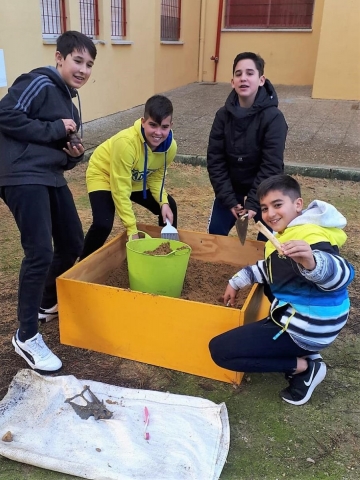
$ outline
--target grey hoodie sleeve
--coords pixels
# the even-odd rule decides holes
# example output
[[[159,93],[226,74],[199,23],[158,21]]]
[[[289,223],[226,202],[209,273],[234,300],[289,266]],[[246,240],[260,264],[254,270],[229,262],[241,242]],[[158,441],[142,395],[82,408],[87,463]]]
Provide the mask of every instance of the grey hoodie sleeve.
[[[313,253],[316,263],[314,270],[310,271],[305,269],[299,264],[297,264],[300,272],[307,279],[317,284],[320,289],[327,291],[344,289],[351,280],[353,276],[353,271],[349,263],[344,259],[342,257],[318,250],[314,250]]]
[[[235,274],[229,281],[230,286],[236,290],[258,283],[262,284],[267,282],[267,276],[265,270],[265,263],[262,259],[254,265],[245,267]]]
[[[57,87],[49,80],[43,80],[44,84],[39,89],[39,76],[29,74],[25,74],[20,76],[9,90],[7,95],[0,102],[0,129],[2,133],[21,141],[26,141],[34,143],[47,143],[60,140],[66,137],[66,130],[62,119],[57,119],[53,121],[43,121],[34,117],[39,109],[45,102],[48,89]]]

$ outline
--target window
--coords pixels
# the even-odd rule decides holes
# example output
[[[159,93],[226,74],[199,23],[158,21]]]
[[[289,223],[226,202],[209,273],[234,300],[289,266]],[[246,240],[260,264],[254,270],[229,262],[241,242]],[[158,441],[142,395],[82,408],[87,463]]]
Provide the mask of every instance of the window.
[[[98,6],[98,0],[79,0],[80,4],[80,12],[81,32],[91,38],[93,38],[99,34],[99,29]]]
[[[40,0],[41,11],[42,29],[42,34],[43,38],[56,38],[62,33],[66,30],[65,2],[65,0]]]
[[[279,28],[293,29],[306,28],[311,28],[314,4],[314,0],[227,0],[225,18],[225,28],[254,28],[265,29],[270,28],[274,29]]]
[[[181,0],[161,0],[161,41],[179,41],[180,37],[180,31],[181,9]]]
[[[111,39],[122,39],[126,37],[126,0],[111,0]]]

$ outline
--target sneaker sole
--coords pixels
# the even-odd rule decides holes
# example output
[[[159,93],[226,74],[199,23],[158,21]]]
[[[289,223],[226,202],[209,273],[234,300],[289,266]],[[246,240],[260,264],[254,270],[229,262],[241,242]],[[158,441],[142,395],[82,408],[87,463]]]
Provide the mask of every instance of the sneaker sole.
[[[39,314],[38,319],[39,322],[43,324],[46,323],[51,322],[49,321],[56,320],[58,317],[58,313],[54,314]]]
[[[55,370],[44,370],[36,368],[34,364],[31,361],[24,353],[21,349],[17,344],[14,337],[12,339],[12,343],[15,349],[15,352],[24,359],[31,368],[38,373],[42,374],[51,373],[55,373],[61,370],[62,366]]]
[[[302,405],[308,402],[314,390],[324,379],[326,375],[327,369],[325,362],[321,362],[321,366],[314,379],[305,397],[302,399],[298,401],[294,401],[283,397],[280,397],[286,402],[295,405]]]

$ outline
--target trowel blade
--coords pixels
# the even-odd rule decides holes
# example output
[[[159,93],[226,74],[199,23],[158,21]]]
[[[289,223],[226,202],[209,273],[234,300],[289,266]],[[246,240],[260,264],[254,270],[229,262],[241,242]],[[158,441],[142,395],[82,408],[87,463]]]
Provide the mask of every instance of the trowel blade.
[[[236,220],[235,225],[237,233],[237,234],[242,245],[245,243],[247,234],[248,226],[248,216],[246,215],[247,216],[240,217]]]

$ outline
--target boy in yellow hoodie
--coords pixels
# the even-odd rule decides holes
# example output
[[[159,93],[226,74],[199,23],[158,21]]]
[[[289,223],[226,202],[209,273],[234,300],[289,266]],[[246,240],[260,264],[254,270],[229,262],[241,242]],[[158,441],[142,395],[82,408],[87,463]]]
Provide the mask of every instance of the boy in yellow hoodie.
[[[86,175],[86,180],[93,217],[93,222],[85,238],[84,249],[80,259],[85,258],[103,245],[111,232],[116,211],[125,226],[128,237],[133,239],[139,238],[132,202],[142,205],[158,217],[160,226],[165,225],[167,218],[173,226],[177,227],[177,208],[175,200],[167,194],[164,185],[168,166],[175,158],[177,147],[171,128],[172,124],[173,107],[171,102],[167,97],[160,95],[155,95],[148,99],[145,105],[144,116],[136,121],[132,127],[122,130],[96,148],[90,159]]]

